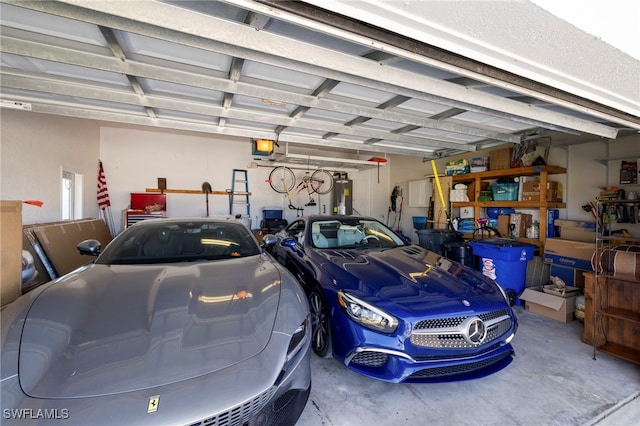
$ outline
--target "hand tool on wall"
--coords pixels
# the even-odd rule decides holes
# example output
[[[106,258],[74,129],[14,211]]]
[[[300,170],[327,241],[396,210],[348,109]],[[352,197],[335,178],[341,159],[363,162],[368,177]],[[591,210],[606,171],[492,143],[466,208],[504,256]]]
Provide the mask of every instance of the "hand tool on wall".
[[[209,217],[209,203],[208,194],[212,192],[212,188],[210,184],[210,183],[205,181],[202,185],[202,192],[205,193],[206,205],[206,216]]]

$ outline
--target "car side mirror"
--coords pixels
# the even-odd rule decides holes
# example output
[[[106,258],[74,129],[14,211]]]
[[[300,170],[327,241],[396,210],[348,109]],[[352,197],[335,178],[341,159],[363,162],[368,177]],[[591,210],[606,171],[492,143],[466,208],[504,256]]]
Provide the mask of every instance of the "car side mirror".
[[[272,246],[276,244],[278,240],[278,237],[272,234],[267,234],[263,236],[262,241],[262,247],[268,247]]]
[[[296,248],[297,242],[295,238],[291,237],[286,237],[288,238],[283,239],[281,243],[282,247]]]
[[[98,256],[101,250],[101,243],[97,240],[93,239],[89,239],[81,242],[76,246],[78,250],[81,255],[85,255]]]

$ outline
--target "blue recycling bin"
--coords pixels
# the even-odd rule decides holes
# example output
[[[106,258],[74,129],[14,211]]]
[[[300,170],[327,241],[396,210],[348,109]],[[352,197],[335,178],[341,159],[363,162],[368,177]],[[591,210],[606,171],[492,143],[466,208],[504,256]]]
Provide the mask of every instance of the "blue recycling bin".
[[[520,304],[518,297],[524,290],[526,282],[526,273],[528,261],[533,259],[535,246],[530,244],[520,242],[516,240],[501,238],[488,238],[486,239],[469,241],[473,255],[480,257],[477,264],[479,270],[486,276],[496,281],[503,289],[509,298],[510,304]]]

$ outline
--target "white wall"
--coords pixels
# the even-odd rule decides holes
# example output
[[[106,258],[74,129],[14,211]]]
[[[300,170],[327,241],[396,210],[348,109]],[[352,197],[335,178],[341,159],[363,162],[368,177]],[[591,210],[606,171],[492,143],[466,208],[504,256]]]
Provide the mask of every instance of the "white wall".
[[[388,224],[395,229],[400,229],[404,235],[410,238],[414,243],[418,243],[418,236],[414,229],[412,216],[427,216],[428,208],[409,207],[408,203],[409,199],[409,181],[419,180],[424,179],[426,175],[432,174],[431,164],[423,162],[421,157],[391,156],[392,167],[390,173],[390,182],[389,189],[386,195],[386,205],[390,206],[390,198],[393,187],[397,185],[402,189],[402,193],[401,204],[396,212],[386,212],[389,218]]]
[[[84,178],[82,216],[88,218],[100,218],[96,200],[98,160],[103,161],[112,207],[112,214],[116,230],[122,230],[122,211],[128,207],[131,192],[145,192],[146,188],[156,188],[158,177],[166,177],[168,188],[200,190],[205,180],[211,184],[213,190],[224,191],[231,188],[232,170],[236,168],[248,171],[252,222],[253,227],[259,226],[263,208],[282,208],[286,219],[290,221],[296,217],[296,210],[289,210],[286,196],[274,192],[266,181],[272,167],[247,168],[252,159],[249,142],[245,139],[130,126],[119,127],[103,126],[98,121],[78,119],[2,109],[0,117],[0,200],[39,200],[45,202],[41,208],[25,204],[23,210],[23,224],[34,224],[61,220],[61,169],[82,174]],[[382,218],[386,212],[390,165],[390,161],[378,170],[348,171],[349,177],[353,182],[353,207],[361,214]],[[205,193],[199,194],[167,194],[168,216],[206,216]],[[229,211],[228,196],[210,194],[209,199],[210,215],[227,215]],[[314,194],[318,206],[305,208],[305,215],[332,211],[332,194],[322,195]],[[247,209],[237,204],[233,212],[245,214]],[[296,175],[303,176],[305,170],[295,169]],[[304,204],[302,195],[296,200]]]
[[[289,221],[295,217],[295,211],[288,210],[285,196],[275,193],[265,181],[271,168],[246,168],[252,159],[248,141],[238,138],[135,127],[112,127],[93,121],[2,109],[0,117],[0,198],[21,200],[36,199],[45,202],[42,208],[24,205],[22,222],[29,224],[61,220],[61,170],[64,168],[84,175],[83,217],[99,217],[96,202],[97,159],[103,160],[113,206],[112,210],[117,229],[121,229],[121,211],[127,208],[131,192],[145,192],[146,188],[157,187],[157,177],[165,177],[169,188],[201,190],[203,181],[209,182],[214,190],[230,189],[233,168],[248,170],[252,220],[254,227],[258,224],[264,207],[281,207]],[[550,150],[549,164],[567,167],[567,174],[552,177],[564,184],[567,206],[561,213],[561,218],[576,220],[590,220],[591,216],[580,207],[597,196],[601,187],[618,185],[620,160],[640,158],[640,135],[610,141],[603,140],[567,147],[555,147]],[[358,213],[372,216],[392,225],[417,242],[417,235],[413,229],[412,216],[426,216],[426,208],[408,208],[408,182],[433,174],[430,162],[423,162],[421,157],[408,157],[391,155],[385,166],[357,172],[349,171],[349,178],[353,180],[353,206]],[[206,212],[205,194],[168,194],[168,215],[204,216]],[[228,215],[228,196],[209,195],[210,215]],[[391,191],[397,183],[403,188],[401,215],[389,213]],[[305,209],[306,214],[321,213],[324,205],[327,212],[331,211],[331,196],[319,196],[317,207]],[[437,160],[438,171],[444,170],[444,163],[457,158]],[[640,186],[625,185],[625,189],[640,191]],[[633,225],[633,233],[640,236],[640,225]],[[483,151],[469,153],[467,157],[485,155]],[[392,224],[398,217],[402,220],[399,226]],[[244,213],[239,205],[235,212]]]
[[[248,171],[252,226],[259,227],[263,208],[282,208],[286,219],[290,221],[296,217],[296,210],[289,210],[286,196],[273,191],[267,182],[272,167],[247,168],[253,160],[249,140],[223,136],[169,132],[152,129],[117,127],[102,127],[100,134],[100,154],[104,165],[112,203],[112,210],[117,229],[122,229],[121,212],[128,208],[131,192],[145,192],[145,188],[157,188],[157,177],[167,178],[167,188],[200,190],[205,181],[210,183],[214,191],[224,191],[231,188],[233,169],[243,169]],[[363,215],[379,215],[379,194],[387,193],[389,165],[381,168],[380,185],[373,170],[348,172],[353,182],[353,204],[355,209]],[[172,216],[206,216],[205,194],[177,194],[167,193],[167,215]],[[229,214],[229,198],[225,195],[209,195],[210,216]],[[331,194],[323,195],[313,194],[318,206],[304,208],[304,214],[330,213],[332,209]],[[234,213],[246,214],[245,206],[234,206]],[[303,205],[305,198],[300,193],[297,204]],[[294,170],[299,177],[304,176],[304,170]],[[245,190],[242,186],[236,186],[236,190]]]
[[[99,151],[99,125],[98,121],[60,117],[46,114],[0,109],[0,198],[4,200],[39,200],[45,202],[42,207],[23,204],[23,224],[30,224],[57,221],[61,220],[61,173],[63,169],[84,175],[82,217],[97,217],[96,192]]]
[[[605,145],[604,154],[597,157],[600,170],[604,171],[598,174],[601,178],[600,187],[617,187],[624,190],[626,195],[630,191],[635,191],[640,194],[640,185],[620,184],[620,169],[622,160],[631,161],[637,161],[640,167],[640,135],[635,135],[610,141]],[[612,230],[625,228],[635,237],[640,237],[640,224],[618,223],[612,225]]]

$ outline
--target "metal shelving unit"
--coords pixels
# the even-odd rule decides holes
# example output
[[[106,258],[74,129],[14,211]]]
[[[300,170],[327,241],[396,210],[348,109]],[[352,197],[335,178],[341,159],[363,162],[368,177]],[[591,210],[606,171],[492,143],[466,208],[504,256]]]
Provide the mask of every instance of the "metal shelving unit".
[[[620,272],[601,269],[603,259],[609,264],[612,256],[619,255],[608,251],[621,243],[626,244],[640,244],[640,238],[617,236],[610,236],[611,228],[610,223],[606,223],[601,226],[597,221],[596,234],[596,243],[593,300],[593,358],[596,359],[598,350],[640,365],[640,340],[637,336],[640,332],[640,274],[633,267],[633,274],[629,271]],[[629,204],[640,205],[640,200],[599,200],[597,204],[598,214],[602,213],[604,208],[621,204]]]

